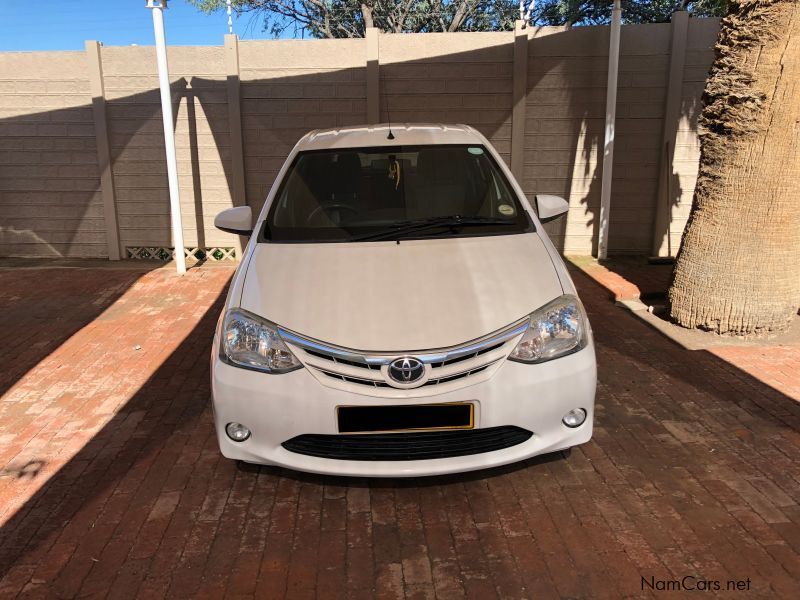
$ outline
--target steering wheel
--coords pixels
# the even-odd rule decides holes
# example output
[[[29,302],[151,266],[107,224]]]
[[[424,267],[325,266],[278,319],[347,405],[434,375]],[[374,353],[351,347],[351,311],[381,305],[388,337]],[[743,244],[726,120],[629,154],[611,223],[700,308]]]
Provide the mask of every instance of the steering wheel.
[[[332,221],[338,225],[341,220],[341,212],[348,212],[356,215],[361,211],[349,204],[340,202],[337,202],[329,204],[317,206],[308,216],[305,221],[306,225],[309,225],[323,213]],[[335,211],[340,211],[338,214],[338,220],[335,222],[330,213]]]

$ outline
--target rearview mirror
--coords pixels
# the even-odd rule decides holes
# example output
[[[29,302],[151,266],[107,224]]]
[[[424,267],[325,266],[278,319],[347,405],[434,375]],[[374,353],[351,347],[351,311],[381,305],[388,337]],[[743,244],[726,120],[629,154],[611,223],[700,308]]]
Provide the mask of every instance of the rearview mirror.
[[[543,223],[553,220],[567,213],[569,209],[569,205],[567,201],[560,197],[552,195],[537,194],[535,197],[539,220]]]
[[[243,206],[241,207],[235,207],[227,209],[221,212],[215,217],[214,224],[217,228],[228,233],[243,235],[248,235],[252,233],[252,212],[250,206]]]

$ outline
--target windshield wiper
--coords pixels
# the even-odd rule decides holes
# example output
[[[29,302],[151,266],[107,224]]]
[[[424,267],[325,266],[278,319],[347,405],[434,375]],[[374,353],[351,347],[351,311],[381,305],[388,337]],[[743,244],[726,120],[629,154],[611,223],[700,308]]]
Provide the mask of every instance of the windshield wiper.
[[[452,215],[416,220],[399,222],[384,230],[354,237],[349,241],[375,241],[387,239],[400,239],[400,237],[410,233],[415,233],[439,227],[459,228],[465,226],[488,225],[510,225],[515,223],[515,219],[504,219],[488,217],[463,217],[459,215]]]

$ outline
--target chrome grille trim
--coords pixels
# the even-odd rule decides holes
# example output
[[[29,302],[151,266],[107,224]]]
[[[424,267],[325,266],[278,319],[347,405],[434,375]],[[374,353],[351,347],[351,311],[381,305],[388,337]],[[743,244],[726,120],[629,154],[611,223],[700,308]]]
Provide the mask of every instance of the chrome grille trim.
[[[377,380],[362,379],[360,378],[344,375],[330,371],[317,367],[315,367],[322,373],[332,378],[347,382],[376,387],[389,387],[389,384],[383,381]]]
[[[363,352],[329,344],[279,328],[279,334],[298,358],[322,383],[336,387],[368,386],[383,395],[415,390],[443,384],[468,385],[468,377],[484,372],[489,376],[488,368],[498,365],[512,350],[518,340],[528,327],[529,321],[526,317],[507,327],[483,337],[457,346],[420,351],[396,352]],[[402,388],[393,382],[387,372],[389,363],[401,356],[412,356],[418,359],[425,365],[426,375],[418,386]]]
[[[457,373],[443,376],[438,378],[432,377],[423,385],[436,385],[463,378],[480,372],[488,368],[498,362],[501,359],[496,359],[496,360],[478,367]]]
[[[344,348],[308,338],[282,328],[278,328],[279,335],[285,342],[299,347],[314,355],[319,354],[328,355],[333,362],[352,362],[361,367],[375,369],[388,364],[399,356],[412,355],[427,364],[446,363],[471,354],[477,355],[491,351],[493,346],[498,347],[513,338],[523,333],[528,327],[529,319],[526,317],[506,328],[479,339],[455,347],[418,351],[376,352],[363,352]]]

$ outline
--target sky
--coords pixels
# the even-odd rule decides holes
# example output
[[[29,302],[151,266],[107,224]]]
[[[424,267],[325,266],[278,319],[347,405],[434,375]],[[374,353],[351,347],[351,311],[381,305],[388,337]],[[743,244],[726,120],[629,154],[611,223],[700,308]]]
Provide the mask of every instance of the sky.
[[[145,0],[0,0],[0,51],[71,50],[84,50],[84,40],[97,40],[108,46],[129,45],[154,45],[152,17]],[[167,41],[168,45],[222,45],[224,36],[228,31],[225,11],[209,15],[201,12],[184,0],[170,0],[164,13]],[[268,38],[272,36],[262,31],[261,22],[247,14],[237,20],[234,14],[234,31],[241,39]]]

